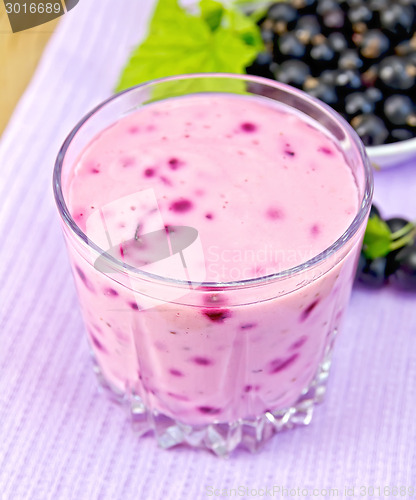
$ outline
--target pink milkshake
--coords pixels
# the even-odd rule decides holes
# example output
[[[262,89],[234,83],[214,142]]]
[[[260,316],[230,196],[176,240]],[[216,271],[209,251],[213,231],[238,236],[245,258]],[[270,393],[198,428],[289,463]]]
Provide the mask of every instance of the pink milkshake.
[[[293,108],[295,98],[312,108],[320,106],[298,91],[259,79],[252,79],[260,87],[280,89],[293,100],[268,98],[253,94],[199,93],[149,102],[92,128],[72,152],[67,150],[61,177],[66,212],[77,232],[64,230],[91,348],[102,382],[129,403],[141,433],[153,428],[161,445],[167,447],[183,442],[212,449],[219,454],[227,454],[241,441],[253,449],[276,429],[310,421],[314,403],[320,400],[327,374],[332,343],[349,297],[371,196],[371,181],[363,151],[354,134],[331,111],[323,110],[320,121],[304,104],[303,113]]]

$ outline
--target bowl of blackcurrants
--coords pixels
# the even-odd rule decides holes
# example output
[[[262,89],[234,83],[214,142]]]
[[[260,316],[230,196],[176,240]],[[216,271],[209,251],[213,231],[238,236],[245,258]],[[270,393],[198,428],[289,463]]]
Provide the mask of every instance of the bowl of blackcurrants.
[[[268,77],[301,89],[332,107],[348,121],[361,138],[373,163],[381,168],[400,164],[416,156],[416,43],[416,0],[284,0],[276,2],[268,2],[264,14],[258,21],[265,48],[246,71],[251,74]]]

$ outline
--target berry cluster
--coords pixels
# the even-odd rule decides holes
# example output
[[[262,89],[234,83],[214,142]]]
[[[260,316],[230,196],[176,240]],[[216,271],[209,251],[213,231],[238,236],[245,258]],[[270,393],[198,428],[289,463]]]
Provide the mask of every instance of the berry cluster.
[[[357,272],[357,280],[372,287],[381,287],[387,282],[398,288],[416,291],[416,225],[406,219],[398,217],[383,220],[377,207],[373,205],[371,209],[369,223],[364,241],[363,250],[360,256]]]
[[[416,0],[287,0],[270,5],[266,15],[259,22],[266,51],[260,53],[252,65],[246,69],[248,73],[275,79],[301,89],[330,105],[350,122],[367,147],[405,140],[416,136],[416,107],[412,99],[416,94]]]

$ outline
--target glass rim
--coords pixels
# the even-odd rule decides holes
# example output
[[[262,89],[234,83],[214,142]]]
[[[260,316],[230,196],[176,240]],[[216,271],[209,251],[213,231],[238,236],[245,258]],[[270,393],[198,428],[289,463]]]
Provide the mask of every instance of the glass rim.
[[[357,232],[362,225],[371,206],[373,191],[373,180],[372,167],[363,144],[358,135],[348,122],[328,105],[300,90],[283,83],[262,77],[242,74],[220,73],[191,73],[165,77],[151,80],[128,88],[106,99],[89,111],[74,127],[67,136],[59,151],[55,162],[53,174],[53,192],[60,217],[68,228],[82,243],[110,262],[113,268],[148,281],[156,281],[162,284],[189,287],[196,284],[198,288],[220,289],[240,288],[265,284],[294,276],[323,262],[343,248]],[[362,160],[364,172],[364,191],[360,201],[358,210],[353,220],[341,236],[325,249],[313,257],[293,267],[274,273],[263,276],[232,281],[220,282],[203,282],[199,283],[171,278],[151,273],[120,261],[92,242],[76,223],[69,211],[63,194],[61,180],[62,168],[66,154],[73,140],[82,127],[94,116],[110,103],[135,90],[153,86],[165,82],[198,78],[203,79],[209,78],[236,79],[248,82],[256,83],[283,91],[324,110],[330,118],[340,126],[355,145]]]

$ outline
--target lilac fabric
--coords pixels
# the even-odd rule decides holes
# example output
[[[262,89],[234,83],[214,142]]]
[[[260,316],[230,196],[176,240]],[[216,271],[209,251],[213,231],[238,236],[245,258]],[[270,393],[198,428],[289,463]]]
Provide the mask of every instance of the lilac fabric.
[[[375,497],[390,497],[381,490],[386,486],[416,487],[416,297],[386,289],[375,291],[355,288],[342,334],[338,337],[326,401],[317,408],[312,425],[278,434],[256,456],[240,450],[226,461],[204,451],[181,448],[165,451],[157,448],[152,436],[139,440],[132,430],[125,411],[99,394],[92,371],[82,322],[51,190],[52,169],[59,146],[72,127],[92,107],[111,94],[127,55],[144,33],[153,2],[146,0],[126,1],[84,0],[66,14],[47,48],[33,80],[19,104],[0,144],[0,233],[2,237],[0,271],[0,500],[93,499],[193,499],[216,498],[227,489],[239,488],[237,498],[253,498],[267,488],[268,497],[325,498],[322,488],[338,488],[338,498],[370,498],[369,486],[376,486]],[[416,165],[410,164],[376,174],[376,198],[386,215],[402,214],[416,218]],[[400,498],[411,498],[409,491]],[[277,487],[288,489],[279,493]]]

